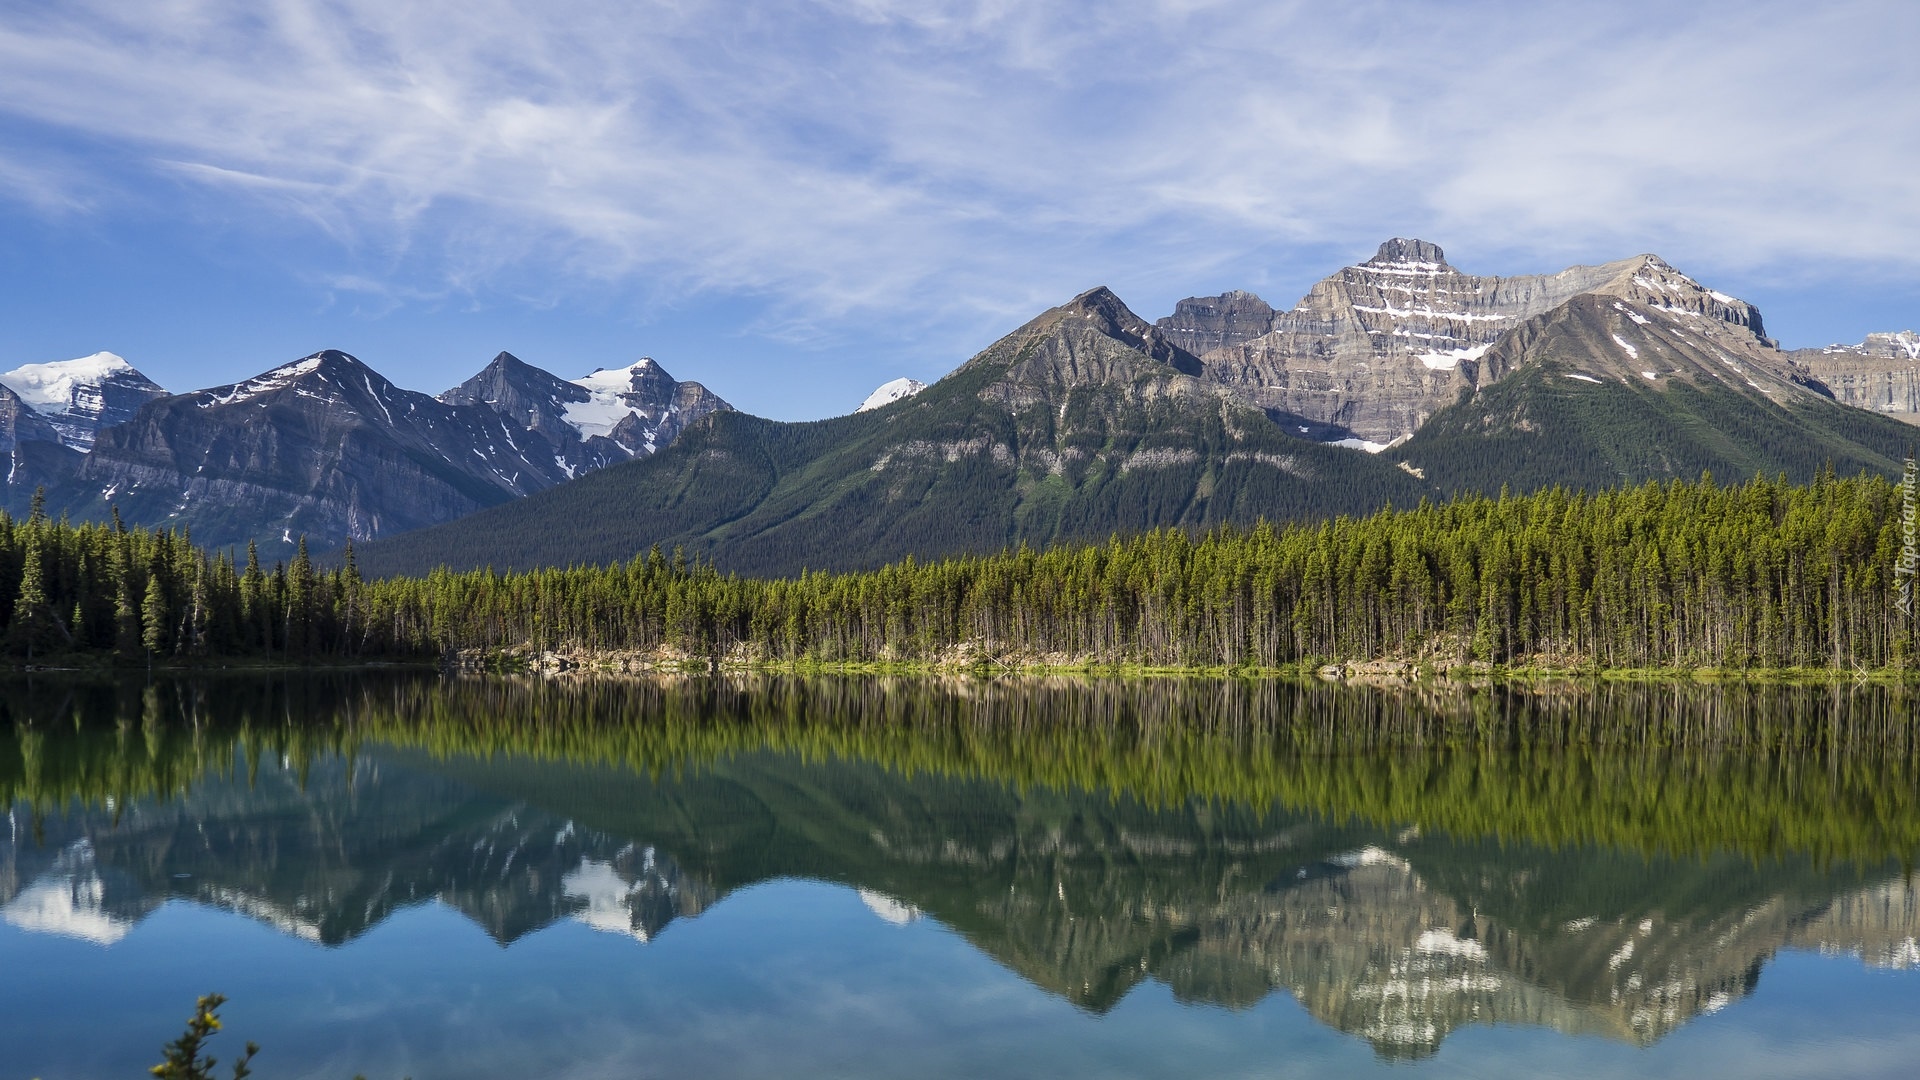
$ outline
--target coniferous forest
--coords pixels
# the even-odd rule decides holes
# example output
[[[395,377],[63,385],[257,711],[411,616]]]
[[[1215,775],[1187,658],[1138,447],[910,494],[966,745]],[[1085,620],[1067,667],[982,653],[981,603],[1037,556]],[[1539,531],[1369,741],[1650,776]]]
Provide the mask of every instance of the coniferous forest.
[[[1706,478],[1585,494],[1556,489],[1520,497],[1472,497],[1323,523],[1221,530],[1198,535],[1163,530],[1092,544],[895,564],[876,571],[762,579],[731,576],[658,549],[609,567],[362,580],[349,547],[335,565],[319,566],[301,542],[292,558],[266,566],[251,548],[242,556],[196,548],[186,533],[54,521],[37,511],[22,519],[0,517],[0,612],[6,653],[19,663],[88,656],[129,664],[235,659],[298,663],[435,658],[460,650],[640,651],[747,661],[1080,664],[1256,668],[1375,658],[1603,668],[1911,668],[1915,622],[1897,606],[1901,489],[1883,477],[1835,478],[1830,472],[1805,486],[1761,478],[1729,487]]]

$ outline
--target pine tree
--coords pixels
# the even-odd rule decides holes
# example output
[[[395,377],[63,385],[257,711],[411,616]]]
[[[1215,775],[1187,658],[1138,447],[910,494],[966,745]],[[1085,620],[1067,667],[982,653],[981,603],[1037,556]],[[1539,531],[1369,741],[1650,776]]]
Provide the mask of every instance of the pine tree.
[[[167,643],[166,633],[168,624],[167,601],[159,573],[149,573],[142,609],[142,643],[149,656],[163,651]]]

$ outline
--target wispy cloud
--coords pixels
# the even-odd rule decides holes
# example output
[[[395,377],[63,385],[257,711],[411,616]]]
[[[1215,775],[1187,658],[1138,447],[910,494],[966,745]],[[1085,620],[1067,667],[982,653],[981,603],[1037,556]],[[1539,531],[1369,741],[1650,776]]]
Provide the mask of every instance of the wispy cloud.
[[[1107,2],[836,0],[814,4],[415,2],[380,0],[174,0],[137,4],[87,0],[0,16],[0,113],[11,117],[0,188],[49,212],[72,213],[165,175],[191,193],[191,211],[229,222],[310,220],[336,245],[324,279],[386,280],[389,297],[494,289],[510,297],[551,276],[631,289],[647,303],[718,291],[762,300],[761,333],[803,339],[882,311],[909,322],[1011,317],[1098,281],[1186,283],[1284,244],[1360,247],[1386,233],[1424,231],[1454,248],[1597,260],[1652,247],[1708,267],[1871,262],[1920,273],[1920,104],[1901,50],[1920,36],[1920,8],[1878,2],[1653,4]],[[30,131],[58,132],[99,146],[85,176],[38,166]]]

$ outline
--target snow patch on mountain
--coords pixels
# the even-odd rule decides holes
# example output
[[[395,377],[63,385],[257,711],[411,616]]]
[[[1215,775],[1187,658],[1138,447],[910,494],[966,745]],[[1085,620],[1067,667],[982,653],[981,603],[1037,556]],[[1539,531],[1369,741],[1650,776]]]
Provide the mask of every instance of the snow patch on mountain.
[[[1417,359],[1427,368],[1437,370],[1454,370],[1460,361],[1477,359],[1485,355],[1491,348],[1491,342],[1467,348],[1431,351],[1417,355]]]
[[[1371,441],[1355,437],[1350,437],[1327,441],[1325,445],[1361,450],[1369,454],[1376,454],[1400,446],[1409,440],[1411,436],[1403,435],[1384,443]]]
[[[1445,928],[1431,928],[1422,933],[1415,943],[1415,951],[1420,953],[1449,955],[1474,960],[1484,961],[1488,959],[1488,952],[1484,945],[1477,940],[1460,938]]]
[[[888,382],[875,389],[855,411],[866,412],[912,396],[924,390],[927,384],[911,378],[900,378]]]
[[[582,378],[569,381],[588,390],[590,397],[585,401],[561,403],[564,421],[576,429],[583,440],[593,436],[609,436],[619,423],[636,412],[627,402],[626,395],[632,392],[635,372],[652,361],[644,361],[633,368],[612,370],[601,368]]]
[[[283,388],[299,378],[318,370],[322,363],[322,358],[316,355],[291,364],[285,365],[240,383],[224,388],[224,392],[206,391],[199,404],[203,409],[246,401]]]

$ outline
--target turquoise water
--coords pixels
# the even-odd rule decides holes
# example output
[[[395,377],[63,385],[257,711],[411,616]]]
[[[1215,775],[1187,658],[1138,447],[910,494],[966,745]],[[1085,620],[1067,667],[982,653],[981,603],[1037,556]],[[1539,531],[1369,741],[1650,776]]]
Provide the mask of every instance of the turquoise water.
[[[15,709],[19,792],[0,840],[0,1077],[142,1077],[202,992],[227,994],[223,1058],[255,1039],[257,1077],[1117,1076],[1911,1076],[1920,1057],[1920,890],[1910,854],[1836,862],[1816,850],[1651,852],[1468,835],[1320,807],[1198,798],[1171,803],[768,746],[650,770],[633,764],[404,745],[393,728],[298,755],[212,724],[160,732],[152,716],[87,742],[91,719],[56,725]],[[161,767],[177,733],[191,769]]]

